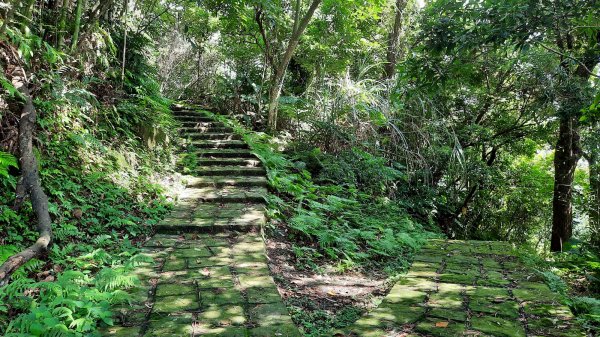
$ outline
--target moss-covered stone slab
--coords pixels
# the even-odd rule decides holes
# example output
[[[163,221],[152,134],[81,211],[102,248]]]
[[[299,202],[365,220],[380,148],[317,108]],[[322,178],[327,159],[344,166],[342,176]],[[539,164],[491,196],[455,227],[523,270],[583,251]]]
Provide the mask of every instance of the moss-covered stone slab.
[[[437,307],[433,307],[427,314],[427,316],[437,319],[445,320],[449,320],[459,322],[465,322],[467,319],[467,310],[460,310],[443,308]]]
[[[499,317],[487,316],[481,317],[473,317],[471,320],[471,330],[480,331],[484,336],[505,337],[526,337],[524,328],[518,320],[512,319],[507,319]]]
[[[460,274],[448,273],[444,272],[438,276],[440,282],[449,283],[461,284],[466,285],[472,285],[476,283],[477,281],[477,276],[476,276],[472,274]]]
[[[156,297],[153,308],[153,312],[162,313],[173,313],[191,311],[198,310],[199,306],[198,299],[196,294],[189,294],[185,295],[173,296]]]
[[[217,336],[222,337],[245,337],[252,336],[246,328],[237,326],[210,326],[201,322],[194,325],[194,336],[211,337]]]
[[[198,321],[209,326],[237,326],[244,325],[246,322],[243,307],[238,305],[211,305],[198,314]]]
[[[365,316],[373,322],[378,322],[380,326],[384,321],[389,323],[386,325],[397,326],[413,323],[417,321],[423,317],[425,313],[425,307],[407,307],[400,305],[395,305],[392,303],[383,302],[380,306]]]
[[[446,308],[457,310],[460,310],[463,306],[463,296],[459,293],[443,292],[431,294],[427,305],[431,307]]]
[[[427,292],[437,290],[437,285],[434,280],[430,278],[426,278],[414,277],[410,273],[405,277],[401,278],[396,284],[398,286],[402,287],[402,288],[419,290]]]
[[[223,266],[227,266],[233,263],[233,259],[229,256],[210,256],[212,257],[207,257],[192,259],[188,259],[188,269],[195,269],[209,267]]]
[[[142,336],[147,337],[154,337],[177,336],[192,336],[193,332],[192,317],[189,313],[184,315],[170,316],[162,317],[158,319],[150,321],[146,333]]]
[[[270,326],[293,324],[286,307],[283,303],[270,303],[268,304],[259,304],[254,306],[250,308],[248,314],[252,322],[261,326]]]
[[[246,289],[256,287],[264,287],[273,286],[274,284],[273,278],[269,275],[265,275],[243,274],[239,274],[238,277],[239,284],[242,289]]]
[[[494,302],[484,298],[479,298],[475,299],[472,299],[470,303],[469,302],[469,307],[473,312],[480,313],[490,314],[494,316],[498,316],[508,318],[517,319],[519,316],[519,306],[516,302],[509,300],[502,301],[498,301]]]
[[[217,305],[232,304],[243,304],[245,301],[240,291],[236,289],[232,288],[205,288],[200,291],[200,299],[203,306]]]
[[[433,255],[422,254],[424,253],[422,251],[420,254],[414,257],[414,261],[424,262],[433,263],[442,263],[442,262],[445,258],[445,256],[437,254]]]
[[[174,256],[176,255],[172,255],[167,258],[163,267],[163,271],[178,271],[185,270],[187,267],[187,263],[185,258]]]
[[[277,303],[281,301],[281,298],[277,288],[273,283],[273,285],[269,285],[257,287],[250,287],[245,289],[247,298],[248,299],[248,303],[253,304],[273,303]]]
[[[162,283],[157,285],[156,292],[157,297],[171,296],[186,295],[196,295],[197,291],[194,285],[188,284],[176,284]]]
[[[257,327],[249,330],[249,336],[258,337],[270,337],[274,336],[289,337],[301,337],[302,335],[296,326],[292,324],[277,324],[279,325],[261,326]]]
[[[409,306],[414,306],[424,303],[427,296],[427,292],[410,289],[406,289],[401,286],[396,285],[392,289],[388,295],[385,299],[386,303],[390,303],[398,305]]]
[[[420,333],[425,334],[429,336],[442,337],[449,337],[462,336],[466,329],[465,324],[461,322],[456,322],[447,320],[432,318],[428,318],[421,321],[416,324],[414,331]]]
[[[173,252],[173,255],[180,258],[194,258],[209,257],[213,255],[207,247],[200,246],[196,246],[198,247],[182,249],[178,249]]]

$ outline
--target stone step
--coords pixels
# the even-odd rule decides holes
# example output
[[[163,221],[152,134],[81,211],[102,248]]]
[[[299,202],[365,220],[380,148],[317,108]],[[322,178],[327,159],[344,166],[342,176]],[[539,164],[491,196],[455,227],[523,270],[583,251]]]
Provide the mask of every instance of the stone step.
[[[266,219],[264,215],[264,205],[260,204],[246,203],[230,203],[226,204],[206,203],[200,203],[196,208],[192,216],[188,218],[178,218],[168,217],[160,222],[156,228],[157,232],[161,234],[174,233],[185,233],[222,232],[230,230],[241,231],[246,231],[256,229],[265,224]]]
[[[176,115],[175,118],[176,120],[180,121],[184,121],[203,122],[210,122],[214,121],[214,119],[210,117],[206,116],[198,116],[180,115]]]
[[[248,149],[219,149],[215,150],[209,149],[204,150],[196,151],[196,155],[200,158],[256,158],[254,154]]]
[[[225,127],[225,125],[221,122],[210,121],[210,122],[193,121],[189,121],[185,120],[186,121],[180,121],[180,124],[183,126],[182,129],[193,128],[197,129],[206,128],[221,127]]]
[[[240,140],[199,140],[197,141],[193,141],[191,144],[197,148],[206,149],[247,149],[248,145],[244,142]]]
[[[265,176],[226,176],[228,177],[220,176],[204,176],[202,177],[197,177],[189,178],[187,182],[187,188],[196,187],[222,187],[229,186],[252,187],[268,187],[268,182]]]
[[[257,159],[241,158],[208,158],[206,159],[202,158],[197,160],[197,164],[201,166],[228,166],[251,167],[257,167],[261,166],[261,162]]]
[[[229,127],[185,127],[180,129],[181,134],[188,133],[198,132],[219,133],[233,133],[233,129]]]
[[[209,117],[211,116],[207,113],[203,111],[189,110],[173,110],[173,115],[176,116],[194,116]]]
[[[265,202],[264,198],[268,193],[267,188],[263,187],[249,186],[251,187],[237,186],[229,186],[217,187],[210,186],[206,187],[195,187],[185,189],[179,196],[181,202],[185,204],[193,203],[198,201],[206,203],[215,203],[222,204],[239,203],[246,204],[250,203],[257,204],[261,204]]]
[[[264,168],[260,167],[221,166],[220,166],[210,166],[196,170],[196,174],[203,176],[264,176],[266,172]]]
[[[184,133],[182,134],[185,138],[203,140],[240,140],[241,138],[240,136],[232,133],[223,133],[201,132],[187,132],[189,133]]]

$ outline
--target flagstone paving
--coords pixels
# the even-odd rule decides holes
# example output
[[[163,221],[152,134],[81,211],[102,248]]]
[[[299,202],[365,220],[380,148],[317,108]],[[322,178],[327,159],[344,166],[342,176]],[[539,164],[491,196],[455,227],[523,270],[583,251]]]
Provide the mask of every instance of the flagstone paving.
[[[114,308],[116,325],[105,330],[104,336],[134,337],[183,336],[222,336],[293,337],[302,335],[292,321],[269,271],[264,243],[259,230],[264,223],[264,199],[267,183],[264,170],[245,144],[224,125],[199,112],[180,109],[173,112],[183,125],[182,136],[192,140],[199,159],[196,174],[188,179],[187,185],[171,215],[157,225],[157,234],[144,244],[144,253],[151,261],[137,268],[136,273],[142,284],[131,290],[132,299],[130,303]]]
[[[486,336],[509,337],[550,336],[554,337],[585,336],[573,320],[570,310],[559,302],[559,297],[546,286],[537,274],[520,263],[516,252],[511,245],[499,242],[433,240],[420,252],[407,275],[398,281],[378,307],[360,319],[339,335],[368,337],[397,336],[407,337],[414,336]]]

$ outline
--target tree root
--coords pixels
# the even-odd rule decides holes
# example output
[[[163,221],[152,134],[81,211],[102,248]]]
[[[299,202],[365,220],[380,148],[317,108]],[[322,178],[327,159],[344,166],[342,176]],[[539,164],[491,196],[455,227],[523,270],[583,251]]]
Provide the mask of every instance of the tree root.
[[[37,115],[28,85],[26,74],[22,67],[17,67],[16,71],[23,73],[13,76],[12,81],[15,86],[24,97],[25,103],[23,107],[19,124],[19,142],[20,162],[22,174],[21,181],[23,190],[30,198],[32,206],[37,218],[37,228],[40,235],[35,243],[21,252],[12,256],[0,266],[0,286],[8,283],[12,274],[20,267],[30,260],[46,251],[52,240],[51,220],[48,209],[48,199],[42,187],[38,169],[38,163],[33,151],[33,135],[36,125],[36,121]]]

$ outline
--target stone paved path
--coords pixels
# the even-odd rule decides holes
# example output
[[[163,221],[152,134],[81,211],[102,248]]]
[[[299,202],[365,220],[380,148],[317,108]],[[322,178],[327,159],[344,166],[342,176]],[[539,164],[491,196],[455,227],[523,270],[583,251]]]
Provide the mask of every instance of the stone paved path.
[[[586,336],[573,321],[573,317],[568,308],[560,304],[558,296],[549,289],[536,274],[522,265],[518,260],[512,246],[498,242],[433,240],[420,252],[407,275],[398,281],[378,308],[369,313],[340,335],[368,337],[395,336],[488,336],[515,337],[538,336]]]
[[[174,112],[183,125],[182,133],[198,150],[199,168],[192,178],[188,179],[187,186],[171,215],[157,226],[158,234],[145,244],[144,253],[154,261],[137,269],[137,273],[143,284],[132,291],[133,301],[128,305],[115,308],[116,325],[106,330],[104,335],[125,337],[194,336],[266,336],[301,336],[283,303],[268,268],[264,244],[259,229],[264,222],[263,206],[267,183],[264,170],[243,142],[228,128],[201,113],[181,109]]]

